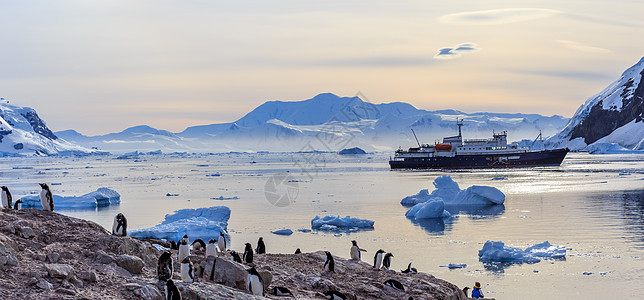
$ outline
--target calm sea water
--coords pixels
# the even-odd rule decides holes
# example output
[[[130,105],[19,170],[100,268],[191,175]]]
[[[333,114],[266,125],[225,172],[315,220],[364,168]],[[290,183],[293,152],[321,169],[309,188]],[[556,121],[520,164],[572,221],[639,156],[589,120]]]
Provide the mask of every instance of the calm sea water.
[[[108,157],[65,158],[3,158],[0,167],[0,183],[10,186],[15,198],[38,190],[37,182],[58,183],[51,186],[53,193],[66,196],[83,194],[101,187],[109,187],[121,193],[122,203],[118,206],[89,211],[58,211],[67,215],[92,220],[110,229],[115,214],[121,212],[127,215],[130,229],[151,227],[159,223],[165,215],[178,209],[226,205],[232,210],[229,226],[232,249],[242,250],[245,242],[256,244],[257,237],[263,236],[269,252],[292,253],[298,247],[305,251],[329,250],[335,255],[349,258],[350,241],[354,239],[369,252],[362,257],[369,261],[376,250],[381,248],[394,254],[393,269],[404,269],[409,261],[418,269],[449,281],[461,287],[473,285],[474,281],[481,282],[486,296],[504,299],[622,299],[641,295],[641,280],[644,276],[644,155],[603,155],[569,154],[561,167],[547,168],[461,171],[390,171],[387,164],[388,154],[375,154],[351,157],[332,154],[263,154],[227,154],[176,156],[142,156],[139,160]],[[433,189],[432,181],[440,175],[450,175],[463,189],[472,185],[487,185],[497,187],[506,194],[505,206],[484,210],[460,211],[451,219],[413,222],[403,216],[407,209],[399,204],[401,199],[424,188]],[[566,259],[510,266],[485,265],[478,261],[478,251],[487,240],[504,241],[506,245],[523,248],[545,241],[569,248]],[[375,220],[375,230],[347,233],[337,236],[327,233],[302,233],[294,230],[310,227],[310,220],[317,215],[346,215]],[[270,231],[291,228],[295,233],[288,237],[273,235]],[[450,270],[439,266],[451,263],[466,263],[467,268]],[[232,200],[212,200],[220,196],[239,198]],[[275,205],[276,197],[285,196],[282,201]],[[179,194],[168,198],[167,193]]]

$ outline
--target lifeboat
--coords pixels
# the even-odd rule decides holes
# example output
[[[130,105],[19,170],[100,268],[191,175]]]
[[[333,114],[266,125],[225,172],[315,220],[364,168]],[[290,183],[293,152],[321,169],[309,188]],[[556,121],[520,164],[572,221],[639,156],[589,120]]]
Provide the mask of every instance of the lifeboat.
[[[451,145],[447,144],[437,144],[435,147],[436,150],[441,151],[450,151],[452,147]]]

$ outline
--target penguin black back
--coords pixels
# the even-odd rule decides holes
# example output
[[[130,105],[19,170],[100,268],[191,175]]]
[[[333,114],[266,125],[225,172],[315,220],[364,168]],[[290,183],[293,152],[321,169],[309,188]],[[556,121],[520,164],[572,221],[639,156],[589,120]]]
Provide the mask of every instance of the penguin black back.
[[[112,234],[114,235],[121,236],[127,236],[127,220],[123,214],[121,213],[120,213],[115,216]]]
[[[334,267],[334,260],[330,252],[325,250],[326,258],[324,266],[325,270],[332,272],[335,272]]]
[[[231,251],[231,256],[233,260],[234,261],[240,263],[242,263],[242,261],[239,255],[236,251],[232,250],[234,251]]]
[[[173,263],[171,255],[171,252],[167,251],[166,251],[161,254],[161,255],[158,260],[157,271],[157,275],[159,280],[164,281],[172,278],[173,272]]]
[[[248,264],[253,263],[253,252],[252,247],[250,243],[246,243],[245,245],[245,249],[243,255],[243,261]]]
[[[168,300],[181,300],[181,294],[176,286],[172,280],[173,279],[166,280],[166,284],[165,289],[166,295],[165,299]]]
[[[21,204],[25,203],[20,199],[17,201],[16,201],[13,207],[14,210],[19,210],[21,208]]]
[[[383,260],[383,267],[385,267],[387,269],[391,268],[390,267],[391,261],[391,257],[393,257],[393,254],[389,252],[390,253],[386,253]]]
[[[289,296],[294,297],[294,296],[291,291],[287,288],[286,287],[276,286],[278,287],[275,287],[271,290],[271,294],[277,296]]]
[[[258,243],[257,244],[256,253],[258,254],[262,254],[266,253],[265,244],[262,237],[259,237]]]
[[[301,248],[297,248],[294,254],[301,254],[302,253],[300,249]]]
[[[1,188],[3,195],[3,197],[6,197],[6,200],[4,199],[2,199],[3,203],[2,203],[5,209],[11,209],[12,207],[12,196],[8,188],[9,187],[3,186],[0,187]],[[7,202],[5,204],[4,201],[6,201]]]
[[[46,183],[42,183],[38,185],[40,185],[42,189],[41,194],[41,202],[43,205],[43,209],[45,210],[54,211],[54,207],[53,196],[47,184]]]
[[[386,281],[385,280],[384,284],[391,287],[399,290],[404,291],[404,286],[398,281],[394,279],[390,279]]]

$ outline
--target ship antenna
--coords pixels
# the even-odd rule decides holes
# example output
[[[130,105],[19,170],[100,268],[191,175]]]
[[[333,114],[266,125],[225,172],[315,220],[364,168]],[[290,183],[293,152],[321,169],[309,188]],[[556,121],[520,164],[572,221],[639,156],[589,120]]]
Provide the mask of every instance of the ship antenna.
[[[458,117],[457,120],[456,118],[457,122],[459,133],[458,131],[459,135],[457,136],[462,137],[461,130],[461,126],[463,126],[463,119],[462,119],[459,121]]]
[[[419,147],[420,149],[421,146],[413,129],[411,129],[412,132],[416,140]]]

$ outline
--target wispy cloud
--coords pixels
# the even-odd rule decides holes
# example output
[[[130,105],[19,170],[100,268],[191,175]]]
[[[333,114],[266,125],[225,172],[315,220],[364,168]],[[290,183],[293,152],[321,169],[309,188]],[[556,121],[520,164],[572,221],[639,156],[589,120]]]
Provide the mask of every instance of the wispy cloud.
[[[550,17],[562,13],[561,11],[551,9],[533,8],[507,8],[505,9],[499,9],[475,11],[457,13],[445,15],[438,18],[438,21],[445,23],[452,24],[477,25],[490,24],[504,24]]]
[[[594,53],[608,53],[612,52],[611,50],[599,47],[598,47],[587,45],[577,42],[565,40],[558,40],[555,42],[557,42],[561,44],[565,47],[571,49],[583,52]]]
[[[453,59],[461,57],[461,53],[465,53],[474,52],[480,50],[476,44],[472,43],[463,43],[453,47],[448,47],[439,49],[439,52],[433,57],[434,59],[447,60]]]

